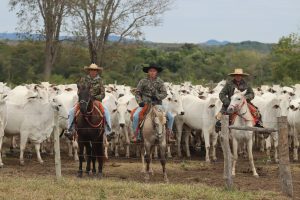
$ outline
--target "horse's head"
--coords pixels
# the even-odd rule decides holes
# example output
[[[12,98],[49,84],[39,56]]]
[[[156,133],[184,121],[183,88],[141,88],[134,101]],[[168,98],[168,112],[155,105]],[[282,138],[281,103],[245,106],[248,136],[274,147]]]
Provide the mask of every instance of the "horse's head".
[[[153,113],[152,117],[153,115],[153,120],[155,131],[156,131],[158,135],[162,135],[163,134],[166,122],[166,118],[165,113],[160,107],[154,106],[153,108],[153,112],[151,113]]]
[[[80,112],[83,114],[86,114],[88,110],[88,107],[91,101],[90,87],[89,85],[85,85],[84,84],[76,86],[78,87],[78,99],[80,108]]]
[[[231,101],[229,107],[228,105],[227,112],[229,114],[233,114],[231,113],[237,112],[242,108],[245,103],[246,105],[246,100],[244,96],[246,94],[246,90],[243,92],[242,92],[237,89],[236,88],[232,97],[231,96]]]

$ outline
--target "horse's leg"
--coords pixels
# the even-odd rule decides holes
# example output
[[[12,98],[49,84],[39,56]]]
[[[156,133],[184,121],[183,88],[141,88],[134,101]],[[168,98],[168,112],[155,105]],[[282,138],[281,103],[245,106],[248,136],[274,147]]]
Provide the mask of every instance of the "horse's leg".
[[[103,173],[104,157],[103,140],[97,140],[94,145],[97,159],[98,163],[98,178],[102,178],[103,177]]]
[[[169,182],[166,171],[166,159],[165,155],[166,151],[166,143],[165,141],[161,143],[160,146],[160,161],[162,166],[163,172],[164,180],[167,184]]]
[[[150,146],[152,145],[147,142],[143,142],[146,144],[144,146],[145,150],[146,155],[145,153],[146,167],[145,180],[147,183],[150,179],[150,169],[151,155],[151,151]]]
[[[35,146],[35,148],[37,156],[38,162],[41,164],[43,164],[43,161],[41,157],[40,150],[40,145],[42,144],[39,143],[34,144]]]
[[[142,145],[138,145],[140,146],[136,148],[139,148],[141,158],[142,162],[142,168],[141,172],[144,173],[146,173],[145,158],[145,149],[143,145],[141,144]]]
[[[89,176],[90,173],[91,167],[91,162],[92,158],[94,155],[92,153],[92,149],[91,145],[94,145],[89,142],[85,142],[86,151],[87,157],[86,170],[86,172]]]
[[[158,157],[158,145],[155,145],[154,148],[154,158],[157,159]]]
[[[232,172],[232,176],[235,176],[236,174],[236,164],[238,157],[238,143],[236,139],[236,138],[233,137],[232,139],[233,153],[233,159]]]
[[[248,144],[247,142],[247,147],[249,158],[250,164],[253,174],[253,176],[258,177],[259,177],[256,171],[256,169],[254,165],[254,163],[252,149],[253,142],[252,139],[249,139]]]
[[[92,172],[95,177],[96,174],[96,164],[97,154],[95,146],[96,145],[93,141],[92,144],[91,153],[92,157],[91,155],[92,167]]]
[[[82,169],[82,165],[84,157],[83,153],[84,149],[84,144],[81,140],[80,142],[80,138],[78,138],[79,154],[79,166],[78,175],[76,175],[80,178],[82,177],[82,173],[83,173]]]

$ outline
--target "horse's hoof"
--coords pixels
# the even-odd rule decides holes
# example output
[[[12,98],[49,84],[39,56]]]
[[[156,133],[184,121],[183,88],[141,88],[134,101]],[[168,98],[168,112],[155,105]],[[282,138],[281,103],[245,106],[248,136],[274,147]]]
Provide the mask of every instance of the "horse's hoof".
[[[103,177],[103,173],[98,173],[97,176],[98,179],[102,179]]]
[[[169,183],[169,179],[166,177],[165,176],[164,181],[165,183]]]
[[[256,178],[259,178],[259,175],[257,174],[252,175]]]
[[[43,162],[45,161],[41,160],[38,162],[42,165],[45,163]]]
[[[217,158],[213,158],[212,160],[214,163],[217,162]]]
[[[23,166],[24,166],[24,161],[20,161],[20,165]]]
[[[82,171],[78,171],[77,176],[78,178],[82,178],[83,176],[83,172]]]
[[[78,156],[76,157],[75,155],[74,160],[75,161],[79,161],[79,157]]]
[[[210,164],[208,163],[210,163],[212,162],[208,159],[207,158],[206,163]]]
[[[0,168],[3,168],[4,166],[4,164],[2,163],[0,163]]]
[[[85,172],[87,176],[91,176],[92,174],[92,172],[90,171],[85,171]]]
[[[73,157],[73,154],[68,154],[68,157]]]
[[[150,181],[150,177],[148,173],[145,174],[145,178],[144,178],[146,183],[148,183]]]

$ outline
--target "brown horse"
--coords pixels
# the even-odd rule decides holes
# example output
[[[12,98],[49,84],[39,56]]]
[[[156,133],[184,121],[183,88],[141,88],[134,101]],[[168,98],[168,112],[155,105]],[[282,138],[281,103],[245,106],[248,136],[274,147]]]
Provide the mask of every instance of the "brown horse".
[[[102,106],[100,102],[94,101],[90,93],[90,87],[85,85],[78,85],[79,110],[80,114],[76,113],[75,128],[76,126],[78,144],[79,146],[79,166],[78,177],[82,177],[83,172],[82,169],[82,165],[84,158],[83,151],[84,153],[84,146],[86,149],[87,159],[86,172],[89,176],[91,168],[91,160],[93,165],[92,173],[100,178],[102,177],[102,173],[104,162],[104,152],[103,143],[104,123],[103,110],[100,109]],[[98,174],[96,174],[96,169],[95,164],[97,158],[98,164]]]
[[[149,182],[150,176],[150,164],[152,160],[152,156],[153,149],[156,144],[158,144],[160,149],[160,161],[162,166],[164,179],[165,182],[169,182],[168,181],[165,164],[166,166],[166,154],[165,156],[166,148],[166,129],[165,131],[166,117],[165,113],[160,106],[151,106],[149,112],[146,116],[142,130],[143,140],[144,140],[145,158],[147,164],[146,169],[145,180]],[[143,163],[143,158],[144,156],[142,152],[142,154],[142,161]]]

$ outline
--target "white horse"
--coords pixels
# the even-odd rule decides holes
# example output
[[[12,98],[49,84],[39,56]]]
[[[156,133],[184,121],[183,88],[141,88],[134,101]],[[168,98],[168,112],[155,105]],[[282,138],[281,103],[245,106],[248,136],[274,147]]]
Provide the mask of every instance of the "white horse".
[[[229,106],[227,110],[227,113],[236,115],[235,119],[233,123],[234,126],[248,126],[252,127],[253,125],[253,117],[247,105],[247,102],[244,96],[246,92],[246,89],[243,93],[237,89],[235,89],[234,94],[231,98],[231,101]],[[253,143],[253,131],[249,131],[235,130],[232,129],[231,132],[233,151],[234,156],[233,161],[232,171],[232,175],[235,176],[236,163],[238,158],[238,147],[239,143],[244,142],[246,142],[247,146],[248,154],[249,159],[251,168],[253,173],[253,176],[258,177],[255,166],[254,165],[252,149]]]

